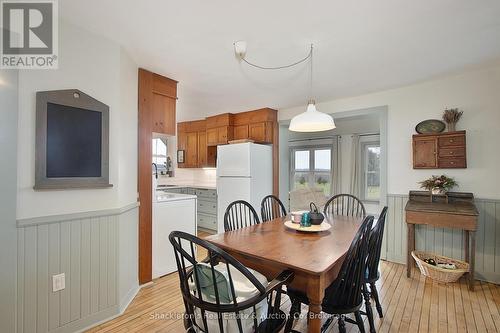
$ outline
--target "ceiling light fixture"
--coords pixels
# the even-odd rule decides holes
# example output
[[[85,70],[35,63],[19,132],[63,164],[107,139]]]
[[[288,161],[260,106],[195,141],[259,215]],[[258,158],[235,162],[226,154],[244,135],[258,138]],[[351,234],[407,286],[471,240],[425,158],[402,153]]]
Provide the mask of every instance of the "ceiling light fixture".
[[[312,97],[313,93],[313,46],[311,43],[310,60],[310,85],[309,96],[310,96],[307,107],[305,112],[299,114],[292,118],[289,127],[289,131],[302,132],[315,132],[331,130],[336,128],[333,117],[325,113],[319,112],[316,108],[315,101]]]
[[[310,83],[309,100],[306,111],[292,118],[289,127],[289,131],[304,132],[316,132],[330,130],[336,128],[333,118],[329,115],[318,111],[316,108],[314,99],[312,98],[313,84],[313,45],[310,46],[310,51],[306,57],[288,65],[272,67],[261,66],[251,62],[246,59],[247,44],[246,41],[239,40],[233,43],[235,53],[238,58],[249,65],[260,69],[271,70],[283,69],[292,67],[304,62],[310,58]]]

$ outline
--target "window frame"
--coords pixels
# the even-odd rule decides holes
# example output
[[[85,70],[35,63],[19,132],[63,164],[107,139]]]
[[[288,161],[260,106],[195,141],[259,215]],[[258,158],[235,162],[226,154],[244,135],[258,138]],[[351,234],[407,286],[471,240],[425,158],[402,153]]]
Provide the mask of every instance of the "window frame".
[[[330,170],[329,174],[331,178],[330,187],[330,193],[324,195],[332,196],[334,192],[337,172],[334,168],[334,160],[336,158],[336,150],[334,142],[330,144],[322,142],[316,142],[312,141],[304,144],[291,145],[289,150],[290,154],[289,171],[289,177],[290,191],[294,190],[294,176],[296,172],[301,172],[308,173],[308,177],[307,182],[308,186],[315,183],[314,178],[317,173],[327,173],[327,171],[316,170],[314,167],[315,161],[314,150],[330,150]],[[309,170],[299,169],[295,169],[295,151],[309,151]]]
[[[378,199],[368,199],[366,195],[367,195],[367,177],[368,169],[367,171],[368,164],[367,162],[368,158],[367,156],[369,147],[379,147],[381,150],[380,139],[372,139],[370,140],[364,141],[360,143],[360,149],[361,161],[359,170],[360,180],[360,188],[359,192],[360,194],[360,198],[362,202],[378,204],[380,203],[380,192]],[[379,163],[379,180],[381,176],[381,171],[380,160]],[[378,187],[381,188],[382,184]]]
[[[165,164],[158,164],[156,159],[159,158],[165,158],[166,162],[167,161],[168,155],[168,145],[166,141],[168,139],[163,139],[158,137],[154,137],[153,139],[152,137],[152,163],[155,163],[157,166],[158,172],[167,170]],[[159,154],[154,154],[155,146],[154,148],[155,140],[158,140],[165,144],[165,155]]]

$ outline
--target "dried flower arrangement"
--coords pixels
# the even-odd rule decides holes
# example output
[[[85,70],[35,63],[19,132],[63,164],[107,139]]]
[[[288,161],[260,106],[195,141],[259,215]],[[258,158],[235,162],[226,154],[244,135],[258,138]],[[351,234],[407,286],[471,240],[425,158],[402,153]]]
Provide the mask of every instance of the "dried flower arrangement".
[[[450,109],[445,109],[445,110],[442,117],[445,122],[447,123],[448,127],[448,131],[451,132],[455,131],[456,124],[460,119],[463,114],[463,111],[459,111],[459,109],[457,108],[452,108]]]
[[[459,185],[453,178],[448,177],[445,175],[437,176],[433,175],[432,177],[420,182],[421,187],[432,192],[432,194],[442,194]]]

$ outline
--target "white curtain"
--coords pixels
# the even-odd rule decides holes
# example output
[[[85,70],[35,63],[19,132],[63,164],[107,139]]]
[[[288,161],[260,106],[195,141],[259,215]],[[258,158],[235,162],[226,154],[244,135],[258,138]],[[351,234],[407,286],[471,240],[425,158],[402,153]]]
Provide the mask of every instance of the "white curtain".
[[[342,193],[342,181],[341,162],[340,157],[342,156],[341,141],[342,138],[339,136],[334,139],[332,156],[333,160],[333,195]]]
[[[350,189],[350,194],[355,195],[353,196],[360,197],[360,177],[359,173],[361,161],[360,160],[360,135],[352,135],[351,152],[351,166]]]

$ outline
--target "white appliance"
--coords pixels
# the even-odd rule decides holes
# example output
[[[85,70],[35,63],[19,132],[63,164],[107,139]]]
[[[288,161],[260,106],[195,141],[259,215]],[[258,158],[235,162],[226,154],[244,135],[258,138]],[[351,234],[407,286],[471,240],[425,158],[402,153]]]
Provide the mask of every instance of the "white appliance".
[[[219,233],[224,232],[224,214],[229,204],[234,201],[239,200],[244,200],[250,203],[255,209],[260,217],[260,208],[261,200],[266,196],[272,193],[273,188],[272,167],[272,147],[268,145],[264,145],[252,143],[240,143],[236,144],[222,145],[217,147],[217,198],[218,202],[217,206],[218,212],[217,216]]]
[[[173,248],[168,238],[169,234],[173,231],[182,231],[196,236],[196,223],[197,197],[194,195],[168,193],[157,191],[153,197],[152,243],[152,277],[157,278],[176,271],[177,267]]]

